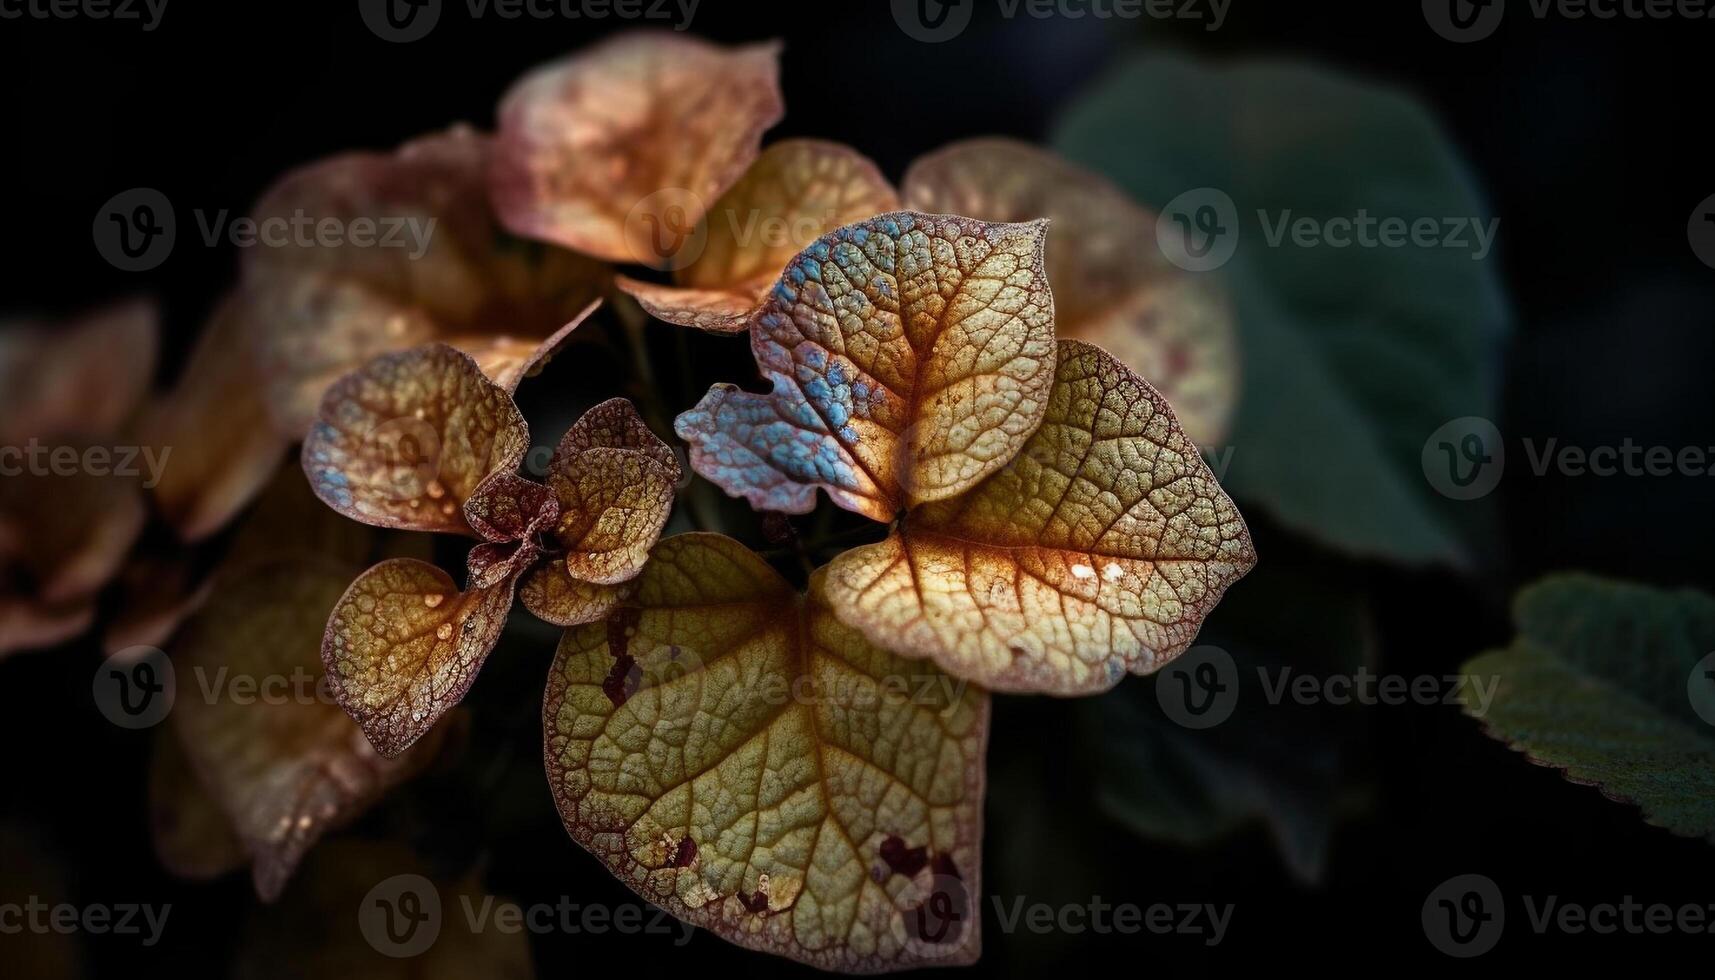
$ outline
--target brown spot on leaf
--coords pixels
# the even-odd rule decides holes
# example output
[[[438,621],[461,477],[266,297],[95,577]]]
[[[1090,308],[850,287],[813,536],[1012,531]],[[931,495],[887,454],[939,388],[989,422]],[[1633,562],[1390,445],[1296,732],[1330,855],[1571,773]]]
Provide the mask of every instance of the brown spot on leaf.
[[[674,852],[670,863],[673,868],[689,868],[697,857],[698,851],[696,843],[691,837],[687,836],[680,841]]]
[[[909,848],[904,840],[896,835],[890,835],[880,843],[879,851],[881,859],[886,863],[893,873],[909,877],[915,876],[928,862],[927,847]]]

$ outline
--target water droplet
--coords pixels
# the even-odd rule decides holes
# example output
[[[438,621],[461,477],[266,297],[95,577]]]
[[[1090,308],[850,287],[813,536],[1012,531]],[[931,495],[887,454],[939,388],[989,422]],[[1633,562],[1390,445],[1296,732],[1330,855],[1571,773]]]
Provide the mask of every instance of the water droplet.
[[[1090,580],[1096,578],[1096,572],[1094,568],[1090,566],[1081,564],[1076,564],[1071,567],[1071,571],[1074,577],[1081,580]]]
[[[429,497],[433,499],[438,500],[446,495],[446,488],[437,480],[431,480],[426,489]]]
[[[453,626],[449,623],[443,623],[437,630],[436,636],[442,641],[450,639],[453,634]]]
[[[1124,573],[1123,569],[1116,563],[1110,562],[1104,569],[1103,574],[1105,579],[1110,582],[1118,580],[1123,577]]]
[[[424,604],[429,608],[437,608],[444,600],[445,596],[441,594],[428,594],[424,596]]]

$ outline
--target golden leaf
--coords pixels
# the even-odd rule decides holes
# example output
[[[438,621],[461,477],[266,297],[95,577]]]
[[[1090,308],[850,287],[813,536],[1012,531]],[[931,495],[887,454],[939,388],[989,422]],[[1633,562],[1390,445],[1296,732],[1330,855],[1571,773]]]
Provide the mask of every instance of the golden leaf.
[[[443,344],[378,357],[327,390],[318,421],[303,446],[303,466],[318,497],[340,513],[373,526],[473,534],[462,508],[489,475],[517,470],[529,445],[528,429],[509,393],[486,378],[469,356]]]
[[[650,314],[672,323],[723,333],[742,331],[785,267],[799,252],[833,229],[899,208],[898,196],[871,161],[842,144],[803,139],[778,142],[769,147],[744,175],[705,215],[700,257],[674,270],[674,285],[658,285],[620,276],[615,283],[638,300]]]
[[[1156,241],[1156,217],[1101,176],[1028,144],[998,138],[963,141],[916,160],[907,173],[903,190],[907,208],[961,214],[996,222],[1049,218],[1048,276],[1055,293],[1057,335],[1084,340],[1105,348],[1138,373],[1167,398],[1184,429],[1198,445],[1208,447],[1225,438],[1238,396],[1240,361],[1232,314],[1224,292],[1211,277],[1182,271],[1165,260]]]
[[[1041,426],[1011,464],[960,498],[909,513],[886,541],[845,552],[828,566],[827,599],[843,620],[861,629],[872,642],[907,655],[931,657],[945,670],[995,690],[1081,694],[1107,690],[1129,672],[1148,674],[1185,650],[1226,588],[1256,564],[1247,527],[1158,392],[1103,350],[1077,341],[1061,341],[1055,385]]]
[[[669,229],[675,238],[689,231],[702,217],[704,206],[727,190],[756,158],[762,133],[780,119],[784,110],[777,79],[778,44],[764,43],[729,50],[692,38],[662,33],[627,33],[526,75],[505,96],[500,106],[493,175],[493,202],[506,226],[519,235],[556,243],[606,260],[658,264],[669,256],[647,240],[651,230]]]
[[[990,224],[965,218],[898,212],[843,227],[807,248],[790,264],[752,322],[751,343],[758,365],[774,390],[762,396],[719,384],[676,422],[677,433],[691,444],[691,462],[698,473],[761,510],[804,514],[813,508],[818,485],[840,506],[884,522],[910,506],[956,496],[1006,464],[1040,423],[1053,377],[1053,302],[1042,266],[1046,223]]]

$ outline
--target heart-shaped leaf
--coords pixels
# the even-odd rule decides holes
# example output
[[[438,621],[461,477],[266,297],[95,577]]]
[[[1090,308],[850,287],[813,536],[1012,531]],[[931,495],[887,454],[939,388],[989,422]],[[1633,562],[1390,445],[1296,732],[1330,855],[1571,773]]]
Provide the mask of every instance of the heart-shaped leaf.
[[[1356,554],[1416,563],[1460,561],[1466,552],[1447,502],[1437,496],[1421,472],[1424,441],[1447,421],[1468,416],[1495,417],[1499,351],[1509,329],[1510,315],[1489,240],[1496,228],[1449,138],[1423,105],[1398,92],[1316,68],[1275,62],[1211,67],[1179,55],[1142,55],[1126,62],[1071,109],[1053,143],[1065,155],[1110,177],[1143,205],[1162,210],[1189,192],[1210,188],[1230,197],[1234,211],[1223,215],[1213,194],[1191,195],[1173,221],[1195,223],[1207,214],[1196,248],[1237,241],[1233,257],[1219,272],[1232,296],[1244,360],[1243,390],[1233,428],[1231,466],[1222,476],[1235,496],[1265,504],[1285,523]],[[1306,218],[1330,236],[1317,247],[1300,247],[1293,227]],[[1433,226],[1432,243],[1379,226],[1384,219],[1398,229]]]
[[[780,119],[784,110],[778,83],[778,43],[726,49],[692,38],[662,33],[638,32],[622,35],[524,76],[505,96],[500,106],[493,174],[493,201],[504,223],[515,232],[612,261],[654,263],[668,256],[643,240],[655,229],[684,235],[699,223],[706,207],[736,182],[757,157],[762,133]]]
[[[325,393],[319,419],[303,446],[303,466],[317,495],[333,509],[355,520],[381,527],[474,534],[462,508],[489,475],[516,471],[529,446],[528,426],[508,393],[485,376],[470,356],[443,344],[431,345],[379,357],[343,378]]]
[[[820,239],[794,259],[751,322],[751,345],[759,367],[774,389],[764,396],[719,384],[675,424],[698,473],[761,510],[807,514],[820,486],[840,506],[885,523],[910,506],[956,496],[1005,465],[1040,423],[1053,377],[1053,302],[1042,263],[1046,223],[992,224],[959,217],[897,212],[844,227]]]
[[[551,671],[543,708],[549,783],[569,832],[639,894],[683,919],[739,944],[837,971],[869,972],[975,960],[980,947],[980,843],[988,697],[921,662],[902,660],[870,645],[831,614],[813,577],[808,598],[799,595],[757,556],[729,538],[692,533],[663,540],[627,599],[607,621],[566,631]]]
[[[1155,217],[1104,178],[1034,146],[1006,139],[979,139],[953,144],[913,162],[902,187],[907,207],[922,211],[963,214],[991,221],[1022,221],[1045,217],[1050,221],[1047,274],[1054,291],[1056,332],[1060,337],[1082,339],[1103,347],[1142,376],[1168,400],[1183,428],[1200,447],[1216,446],[1225,436],[1238,394],[1239,359],[1231,314],[1223,290],[1212,278],[1185,273],[1168,262],[1156,244]]]
[[[1246,525],[1157,391],[1101,349],[1069,339],[1060,342],[1057,374],[1042,423],[1010,464],[955,500],[912,511],[884,542],[847,551],[829,566],[826,595],[839,615],[885,649],[933,658],[944,670],[996,690],[1083,694],[1109,689],[1129,671],[1148,674],[1185,650],[1225,590],[1256,563]]]
[[[650,432],[628,399],[614,399],[592,408],[567,432],[549,465],[548,484],[558,499],[560,517],[552,532],[566,553],[562,564],[571,578],[598,585],[617,584],[637,577],[670,514],[681,473],[678,463],[668,446]]]
[[[1570,781],[1597,786],[1610,799],[1637,805],[1648,823],[1715,843],[1715,655],[1715,598],[1688,590],[1671,592],[1581,575],[1562,575],[1543,580],[1518,594],[1513,613],[1518,632],[1510,648],[1481,655],[1464,665],[1464,674],[1496,682],[1487,713],[1476,712],[1488,733],[1526,754],[1534,762],[1562,770]]]
[[[410,777],[433,758],[439,744],[429,740],[401,759],[379,758],[356,725],[320,691],[321,666],[316,655],[323,626],[346,580],[339,568],[301,560],[263,564],[221,582],[202,611],[187,626],[172,650],[178,688],[170,723],[203,786],[227,816],[252,860],[256,890],[265,901],[277,897],[299,860],[324,833],[363,812],[389,788]]]
[[[718,333],[742,331],[785,267],[802,250],[833,229],[899,208],[899,197],[871,161],[842,144],[811,140],[788,140],[771,145],[737,183],[713,205],[703,220],[700,257],[674,270],[674,286],[658,285],[620,276],[615,282],[659,319]],[[956,209],[925,209],[967,213]]]

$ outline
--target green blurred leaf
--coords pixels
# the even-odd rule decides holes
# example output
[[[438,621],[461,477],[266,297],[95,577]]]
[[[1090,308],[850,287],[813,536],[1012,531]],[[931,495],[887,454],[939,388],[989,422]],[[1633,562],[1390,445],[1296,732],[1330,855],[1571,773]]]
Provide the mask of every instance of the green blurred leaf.
[[[1715,840],[1715,676],[1715,599],[1690,590],[1668,591],[1580,575],[1549,577],[1518,594],[1513,615],[1519,630],[1510,649],[1485,653],[1464,665],[1467,674],[1498,679],[1494,701],[1482,720],[1488,733],[1522,751],[1534,762],[1563,770],[1569,781],[1597,786],[1610,799],[1639,805],[1647,822],[1682,835]]]
[[[1144,837],[1193,845],[1208,844],[1257,821],[1267,826],[1286,864],[1301,881],[1315,882],[1322,874],[1335,821],[1361,791],[1348,774],[1350,749],[1362,736],[1362,707],[1270,701],[1258,671],[1265,671],[1276,685],[1282,677],[1352,675],[1367,662],[1369,643],[1367,610],[1360,592],[1302,568],[1266,563],[1228,597],[1198,640],[1198,646],[1219,646],[1236,664],[1238,693],[1231,718],[1209,729],[1183,728],[1163,711],[1156,694],[1162,675],[1127,682],[1109,696],[1081,701],[1081,731],[1096,770],[1095,782],[1098,805],[1118,822]]]
[[[1238,252],[1218,271],[1234,298],[1241,340],[1244,380],[1225,485],[1234,495],[1264,504],[1282,521],[1351,553],[1417,564],[1466,560],[1459,526],[1423,475],[1421,452],[1429,435],[1451,418],[1494,416],[1498,350],[1510,327],[1494,253],[1477,262],[1469,249],[1437,247],[1297,247],[1289,234],[1272,247],[1266,234],[1289,210],[1291,219],[1373,218],[1488,218],[1465,166],[1424,106],[1397,92],[1316,68],[1270,61],[1215,68],[1180,56],[1142,55],[1130,59],[1069,110],[1054,139],[1061,153],[1105,173],[1158,212],[1183,193],[1212,186],[1231,196],[1238,214]]]

